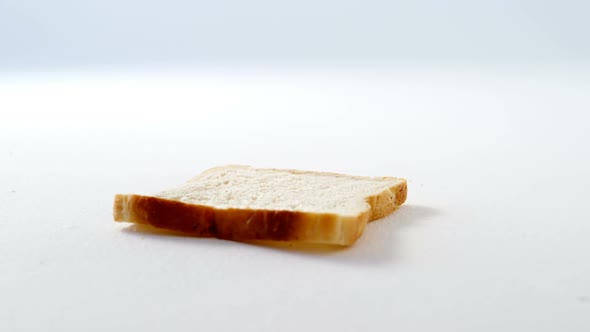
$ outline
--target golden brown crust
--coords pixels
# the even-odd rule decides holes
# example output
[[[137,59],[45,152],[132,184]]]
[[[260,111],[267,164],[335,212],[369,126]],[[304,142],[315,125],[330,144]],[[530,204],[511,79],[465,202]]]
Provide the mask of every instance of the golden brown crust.
[[[237,209],[217,209],[212,207],[185,203],[149,196],[119,194],[115,196],[114,207],[114,221],[125,221],[143,224],[148,224],[155,227],[183,232],[202,237],[216,237],[221,239],[245,241],[250,240],[262,240],[285,241],[347,245],[353,244],[362,233],[369,217],[369,212],[357,216],[345,217],[334,214],[326,214],[292,211],[257,210]]]
[[[367,210],[357,216],[341,216],[336,214],[293,211],[236,209],[219,209],[209,206],[191,204],[150,196],[119,194],[115,196],[113,213],[115,221],[125,221],[142,224],[148,224],[154,227],[183,232],[202,237],[214,237],[222,239],[242,241],[255,240],[286,241],[346,245],[352,245],[363,232],[367,222],[386,216],[403,204],[407,197],[407,182],[401,178],[402,182],[378,194],[367,198]],[[310,172],[291,170],[277,170],[295,173],[322,174],[334,176],[351,177],[347,175],[331,173]],[[247,166],[232,165],[222,167],[247,167]],[[207,173],[218,168],[214,168],[203,172]]]

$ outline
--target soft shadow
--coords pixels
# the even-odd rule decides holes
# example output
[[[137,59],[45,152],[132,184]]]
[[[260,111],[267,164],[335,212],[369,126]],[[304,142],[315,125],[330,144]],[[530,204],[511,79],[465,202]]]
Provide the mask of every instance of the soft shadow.
[[[246,245],[262,250],[279,251],[289,255],[304,256],[313,259],[349,264],[372,265],[386,264],[393,261],[403,255],[404,247],[404,232],[424,226],[426,221],[441,213],[436,208],[418,205],[404,205],[389,216],[369,223],[365,229],[364,233],[354,245],[347,247],[328,245],[291,243],[268,241],[251,241],[243,242],[221,241],[214,239],[203,239],[185,233],[159,229],[148,225],[132,225],[123,229],[124,232],[143,235],[153,235],[157,237],[183,239],[187,241],[211,241],[210,243],[226,244],[230,243]]]
[[[441,210],[431,207],[419,205],[404,205],[391,215],[383,219],[394,219],[397,228],[405,229],[421,225],[425,221],[433,217],[441,214]],[[371,223],[379,222],[381,220],[377,220]]]
[[[327,255],[331,253],[340,252],[349,248],[337,245],[321,244],[314,244],[302,243],[290,242],[268,241],[258,240],[256,241],[245,241],[242,243],[249,245],[255,246],[263,248],[274,249],[284,251],[291,251],[303,254],[316,255]]]
[[[150,225],[136,224],[132,224],[121,229],[122,231],[131,235],[143,238],[150,238],[151,241],[168,242],[174,243],[175,245],[192,246],[210,246],[214,245],[221,246],[230,246],[232,245],[231,241],[219,241],[214,238],[207,238],[197,237],[186,233],[156,228]]]
[[[145,224],[133,224],[129,226],[124,228],[123,227],[123,232],[134,234],[166,236],[187,238],[199,238],[186,233],[158,228]]]
[[[348,264],[371,265],[385,264],[392,262],[403,254],[404,248],[404,237],[403,233],[425,225],[427,220],[440,214],[440,211],[434,208],[420,205],[404,205],[387,217],[371,222],[367,225],[363,235],[359,238],[355,244],[349,247],[271,242],[248,242],[248,244],[258,246],[267,250],[279,250],[291,255],[305,256],[315,259]]]

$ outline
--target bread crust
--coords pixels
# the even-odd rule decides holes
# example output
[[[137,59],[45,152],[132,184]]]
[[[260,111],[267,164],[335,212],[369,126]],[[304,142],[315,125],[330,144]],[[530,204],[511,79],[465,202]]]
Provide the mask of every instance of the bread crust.
[[[407,200],[407,182],[403,178],[400,184],[390,187],[389,190],[384,191],[379,194],[370,197],[366,200],[369,203],[371,212],[370,221],[378,219],[388,215],[393,212]]]
[[[119,222],[124,221],[140,224],[146,224],[159,228],[183,232],[201,237],[214,237],[222,239],[240,241],[259,240],[284,241],[341,245],[346,246],[353,244],[363,232],[367,222],[383,217],[391,213],[406,201],[407,193],[407,185],[405,180],[378,194],[367,198],[367,210],[355,216],[342,216],[338,214],[280,210],[220,209],[209,206],[185,203],[157,197],[131,194],[115,194],[113,212],[114,220]],[[342,176],[338,174],[327,173],[331,175]]]

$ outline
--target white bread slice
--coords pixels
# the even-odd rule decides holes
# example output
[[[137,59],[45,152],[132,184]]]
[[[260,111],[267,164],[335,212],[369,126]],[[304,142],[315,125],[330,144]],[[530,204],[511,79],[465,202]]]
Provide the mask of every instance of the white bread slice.
[[[114,201],[114,220],[153,225],[158,228],[184,232],[203,237],[215,237],[223,239],[240,241],[255,240],[287,241],[343,245],[352,245],[362,233],[367,222],[388,215],[406,201],[407,185],[405,179],[386,177],[361,177],[338,174],[274,169],[262,169],[234,165],[209,169],[180,186],[159,193],[153,196],[145,196],[130,194],[117,194]]]

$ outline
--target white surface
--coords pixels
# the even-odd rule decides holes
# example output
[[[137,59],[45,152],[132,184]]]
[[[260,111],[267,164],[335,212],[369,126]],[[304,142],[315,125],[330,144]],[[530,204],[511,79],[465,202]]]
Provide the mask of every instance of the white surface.
[[[588,211],[590,78],[588,67],[481,68],[371,72],[244,71],[237,73],[194,72],[189,74],[4,77],[0,84],[0,331],[154,331],[163,330],[276,331],[426,331],[586,331],[590,330],[590,215]],[[409,179],[408,203],[393,215],[369,225],[357,245],[345,250],[309,251],[258,246],[231,242],[141,233],[126,225],[112,223],[111,208],[113,194],[120,192],[150,193],[178,184],[209,167],[229,163],[332,171],[363,175],[394,175]]]

